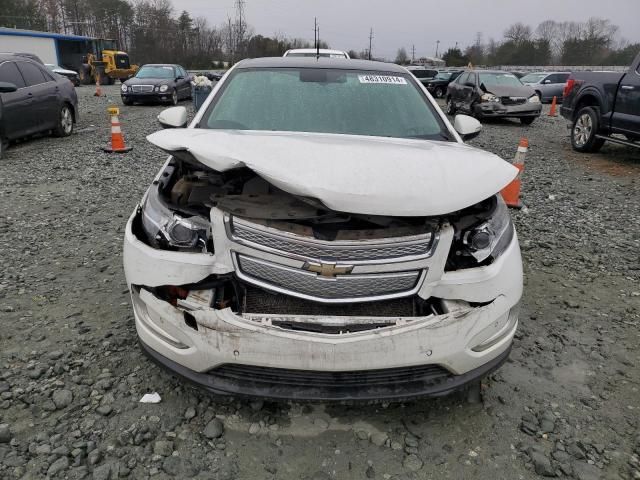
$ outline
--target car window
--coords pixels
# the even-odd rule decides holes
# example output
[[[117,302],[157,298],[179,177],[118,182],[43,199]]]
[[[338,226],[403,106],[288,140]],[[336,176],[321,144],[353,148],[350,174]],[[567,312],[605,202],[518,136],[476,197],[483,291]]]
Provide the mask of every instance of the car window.
[[[417,78],[427,78],[428,76],[428,72],[424,70],[411,70],[411,73]]]
[[[522,86],[522,83],[517,77],[510,73],[480,73],[480,82],[486,86]]]
[[[568,73],[562,73],[558,74],[555,74],[554,76],[555,78],[553,83],[566,83],[570,74]]]
[[[545,74],[531,73],[533,74],[528,74],[524,76],[519,80],[524,83],[537,83],[541,81],[545,78],[546,74]]]
[[[464,85],[469,77],[469,73],[464,73],[460,75],[457,80],[457,83],[461,85]]]
[[[18,88],[22,88],[26,86],[25,82],[20,72],[16,66],[14,62],[6,62],[0,65],[0,81],[6,82],[14,84]]]
[[[207,110],[200,125],[205,128],[220,129],[325,133],[443,140],[449,137],[436,111],[409,75],[398,73],[383,73],[354,70],[299,68],[237,69],[225,83],[221,92]]]
[[[476,74],[474,73],[469,73],[468,76],[467,82],[473,84],[474,86],[477,82],[476,81]]]
[[[23,76],[27,86],[32,86],[41,84],[46,83],[50,79],[47,79],[42,71],[36,65],[26,62],[17,62],[18,67]]]
[[[175,78],[175,74],[173,66],[146,66],[140,67],[140,69],[135,76],[137,78],[151,78],[166,79]]]

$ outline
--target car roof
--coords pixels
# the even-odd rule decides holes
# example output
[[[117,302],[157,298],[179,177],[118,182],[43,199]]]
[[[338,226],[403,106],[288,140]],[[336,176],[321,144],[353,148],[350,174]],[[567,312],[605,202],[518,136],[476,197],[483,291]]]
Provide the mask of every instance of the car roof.
[[[251,68],[319,68],[349,70],[376,71],[382,71],[392,73],[406,73],[405,68],[395,64],[375,61],[340,58],[330,58],[322,57],[318,59],[314,57],[265,57],[261,58],[242,60],[235,67],[240,69]]]
[[[154,64],[148,63],[150,64],[143,64],[141,67],[141,68],[146,66],[155,67],[177,67],[180,65],[174,64]]]
[[[9,61],[9,60],[16,61],[16,60],[25,61],[31,62],[42,66],[43,64],[39,63],[29,56],[25,54],[4,53],[0,53],[0,62]]]
[[[317,52],[317,48],[299,48],[295,49],[290,49],[285,53],[312,53]],[[339,54],[345,54],[346,52],[340,50],[328,49],[321,48],[319,49],[320,53]]]
[[[572,72],[564,71],[538,71],[534,72],[525,72],[525,75],[540,75],[545,74],[543,75],[558,74],[569,74]]]

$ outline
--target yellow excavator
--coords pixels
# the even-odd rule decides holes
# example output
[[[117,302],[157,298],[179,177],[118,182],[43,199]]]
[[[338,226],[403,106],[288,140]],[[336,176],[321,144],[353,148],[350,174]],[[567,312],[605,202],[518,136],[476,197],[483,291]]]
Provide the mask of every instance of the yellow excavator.
[[[126,52],[115,49],[115,42],[108,40],[96,40],[95,45],[94,52],[86,54],[82,59],[82,64],[79,69],[80,82],[85,85],[96,83],[99,79],[100,85],[109,85],[114,84],[117,78],[123,81],[135,75],[139,68],[139,65],[131,65],[129,56]]]

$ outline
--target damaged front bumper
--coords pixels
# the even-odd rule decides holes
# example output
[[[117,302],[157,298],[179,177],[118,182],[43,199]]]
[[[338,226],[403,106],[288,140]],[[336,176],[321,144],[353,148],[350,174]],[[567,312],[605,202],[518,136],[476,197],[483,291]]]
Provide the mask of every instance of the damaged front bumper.
[[[505,105],[499,102],[482,102],[474,105],[474,114],[479,117],[505,118],[514,117],[520,118],[525,117],[540,117],[542,107],[540,103],[534,103],[526,102],[522,104],[512,105]]]
[[[215,254],[177,252],[154,249],[137,238],[132,227],[137,216],[135,212],[127,224],[124,246],[125,271],[132,298],[137,332],[143,349],[165,367],[215,393],[282,399],[317,400],[351,400],[392,399],[444,395],[482,377],[496,368],[507,358],[518,323],[518,306],[522,292],[522,264],[516,235],[507,250],[489,266],[445,272],[444,266],[451,239],[450,233],[441,231],[438,248],[417,293],[420,297],[436,299],[445,309],[428,315],[375,317],[375,322],[383,327],[344,332],[352,322],[365,324],[372,319],[323,314],[277,314],[246,313],[184,301],[174,305],[154,294],[154,287],[162,285],[193,285],[214,275],[234,274],[236,268],[229,248],[217,249]],[[302,323],[334,326],[332,333],[291,328]],[[221,235],[215,242],[218,247],[225,242]],[[214,234],[225,231],[214,224]]]

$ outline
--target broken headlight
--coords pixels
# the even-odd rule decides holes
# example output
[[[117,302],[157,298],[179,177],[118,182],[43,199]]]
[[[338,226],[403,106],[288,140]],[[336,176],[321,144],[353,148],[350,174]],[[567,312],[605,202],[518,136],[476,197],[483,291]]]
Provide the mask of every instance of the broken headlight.
[[[500,98],[490,93],[484,93],[481,97],[481,101],[484,102],[500,102]]]
[[[452,220],[455,231],[454,239],[447,262],[446,269],[448,271],[487,265],[500,256],[509,246],[514,236],[514,228],[507,208],[501,195],[497,194],[462,211]]]
[[[210,230],[210,224],[208,220],[199,216],[189,216],[172,211],[161,199],[158,189],[158,185],[154,183],[149,190],[142,206],[142,225],[152,246],[157,247],[169,246],[181,249],[205,249]]]
[[[496,195],[496,205],[490,217],[484,222],[466,231],[462,235],[462,242],[465,246],[469,254],[475,258],[478,263],[482,262],[490,257],[497,258],[507,247],[510,243],[513,237],[514,228],[506,205],[501,195]]]

